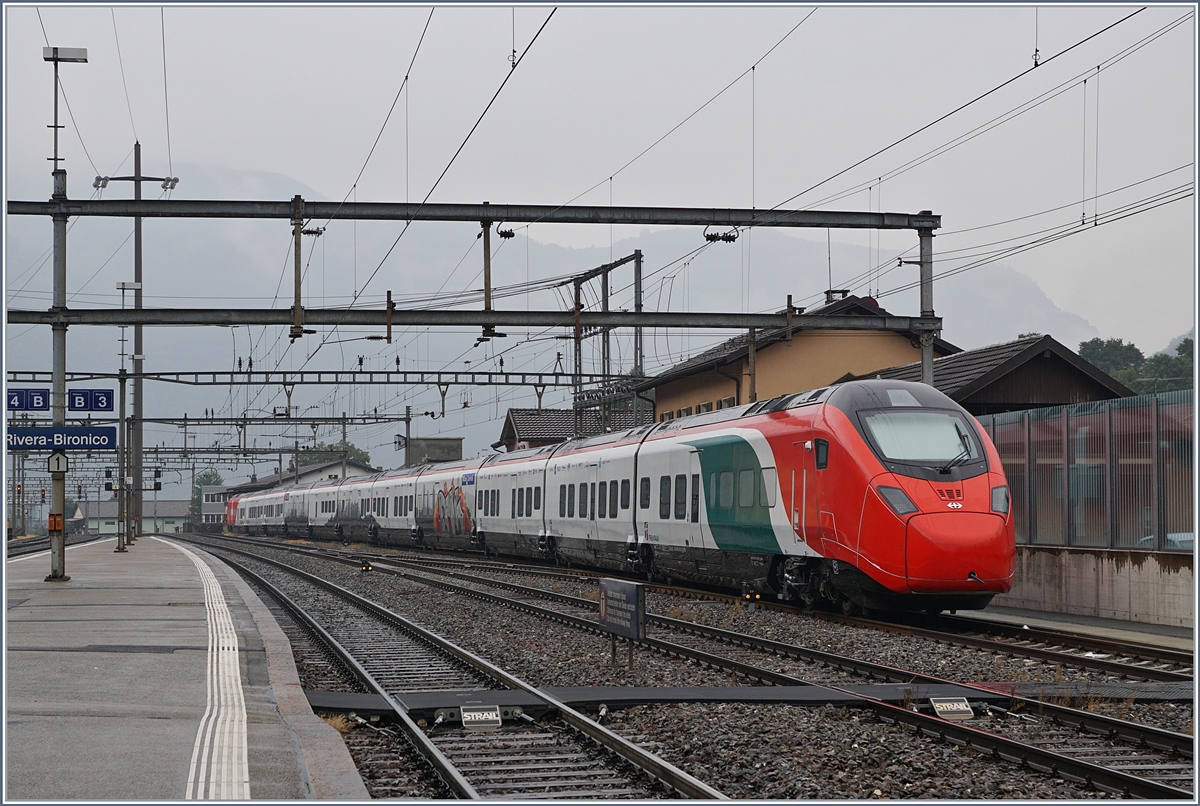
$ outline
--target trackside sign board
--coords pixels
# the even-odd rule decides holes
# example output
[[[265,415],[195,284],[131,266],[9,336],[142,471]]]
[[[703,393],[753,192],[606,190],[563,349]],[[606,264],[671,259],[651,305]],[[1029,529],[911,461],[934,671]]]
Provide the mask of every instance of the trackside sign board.
[[[646,618],[645,593],[643,584],[608,578],[604,578],[599,581],[599,623],[602,628],[617,635],[635,640],[643,640],[646,636]]]
[[[6,430],[6,442],[8,451],[74,451],[115,450],[117,446],[116,427],[13,427]]]

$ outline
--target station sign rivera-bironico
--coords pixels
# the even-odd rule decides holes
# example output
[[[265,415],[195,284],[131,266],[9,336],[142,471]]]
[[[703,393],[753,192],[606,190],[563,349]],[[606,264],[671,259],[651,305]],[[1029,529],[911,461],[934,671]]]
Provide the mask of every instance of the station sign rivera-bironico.
[[[115,450],[117,446],[117,427],[105,426],[97,427],[9,427],[6,431],[6,443],[8,451],[98,451]]]

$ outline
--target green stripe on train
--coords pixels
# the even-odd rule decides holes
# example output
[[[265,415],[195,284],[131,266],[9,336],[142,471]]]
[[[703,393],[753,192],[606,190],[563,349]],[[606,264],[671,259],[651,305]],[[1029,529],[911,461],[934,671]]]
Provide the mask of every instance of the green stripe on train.
[[[709,527],[717,548],[724,550],[783,554],[770,522],[769,509],[759,505],[762,478],[761,467],[756,452],[746,439],[731,434],[718,437],[699,439],[685,443],[699,449],[703,492]],[[752,471],[754,481],[753,506],[741,506],[738,500],[740,489],[740,475],[742,471]],[[731,473],[725,484],[732,484],[732,496],[727,496],[728,507],[721,507],[721,473]]]

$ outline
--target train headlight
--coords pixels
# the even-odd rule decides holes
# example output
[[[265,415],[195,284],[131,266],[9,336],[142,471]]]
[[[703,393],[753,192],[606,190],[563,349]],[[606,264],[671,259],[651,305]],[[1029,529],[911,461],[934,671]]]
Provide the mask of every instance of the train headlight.
[[[877,489],[879,493],[897,515],[904,515],[913,513],[920,510],[905,493],[902,489],[894,487],[884,486],[878,486]]]
[[[991,507],[992,511],[1003,514],[1009,513],[1009,495],[1007,486],[1003,485],[991,489]]]

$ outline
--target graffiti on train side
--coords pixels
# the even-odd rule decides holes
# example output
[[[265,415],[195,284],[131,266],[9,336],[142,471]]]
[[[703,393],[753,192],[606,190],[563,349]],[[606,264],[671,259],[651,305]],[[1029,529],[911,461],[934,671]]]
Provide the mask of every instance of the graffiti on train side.
[[[433,519],[434,533],[441,535],[469,535],[472,528],[471,517],[463,491],[461,487],[445,482],[440,490],[435,491]]]

